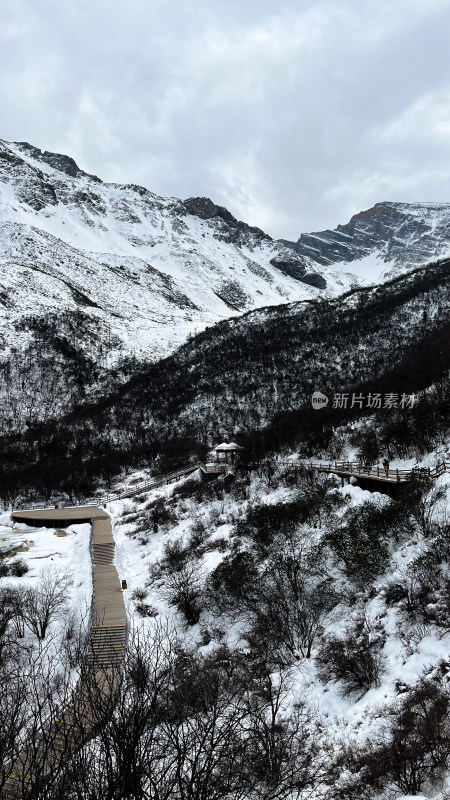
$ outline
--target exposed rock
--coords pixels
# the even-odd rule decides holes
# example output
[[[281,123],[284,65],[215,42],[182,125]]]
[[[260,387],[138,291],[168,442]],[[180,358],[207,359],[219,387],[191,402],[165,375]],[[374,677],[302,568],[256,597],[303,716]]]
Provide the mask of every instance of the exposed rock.
[[[311,272],[307,272],[301,279],[304,284],[310,285],[318,289],[324,289],[327,287],[327,283],[324,277],[317,273]]]
[[[320,289],[324,289],[328,286],[325,278],[317,273],[309,271],[303,258],[286,255],[281,256],[277,256],[271,259],[270,263],[285,274],[290,276],[297,280]]]
[[[97,182],[102,182],[97,176],[86,173],[78,167],[74,159],[67,155],[46,151],[42,151],[26,142],[17,142],[17,146],[24,151],[32,158],[45,163],[57,170],[71,177],[86,176]]]
[[[227,223],[228,230],[224,231],[224,238],[228,235],[228,241],[241,242],[240,234],[248,234],[253,236],[260,240],[264,240],[272,241],[271,237],[260,229],[238,220],[224,207],[215,205],[211,199],[203,197],[193,197],[185,200],[181,205],[182,213],[192,214],[202,219],[207,220],[219,218]]]
[[[249,305],[250,299],[241,285],[236,281],[229,281],[223,283],[215,292],[217,296],[228,306],[233,309],[239,311],[245,310]]]
[[[283,256],[276,256],[270,260],[270,263],[282,272],[298,280],[302,280],[304,275],[306,272],[306,266],[303,259],[287,254]]]
[[[76,177],[80,172],[77,164],[71,157],[61,154],[54,153],[47,151],[43,151],[41,158],[42,161],[72,177]]]
[[[390,268],[412,268],[449,254],[450,246],[450,204],[380,202],[371,208],[354,215],[346,225],[339,225],[333,230],[328,230],[301,235],[297,242],[281,241],[313,264],[330,265],[342,262],[350,263],[373,254],[386,263],[386,271]]]

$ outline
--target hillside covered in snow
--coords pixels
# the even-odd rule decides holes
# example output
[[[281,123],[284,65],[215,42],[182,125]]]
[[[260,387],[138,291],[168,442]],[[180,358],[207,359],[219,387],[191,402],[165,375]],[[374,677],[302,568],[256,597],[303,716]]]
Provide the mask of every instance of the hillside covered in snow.
[[[218,800],[400,800],[410,796],[430,800],[448,800],[450,785],[450,689],[449,631],[450,479],[448,470],[434,482],[424,475],[390,496],[352,484],[342,487],[336,478],[319,474],[305,466],[294,449],[287,448],[253,466],[243,461],[228,474],[206,483],[199,473],[168,486],[107,504],[115,539],[115,565],[128,586],[124,593],[130,628],[124,667],[114,684],[113,700],[87,683],[91,696],[89,723],[97,725],[94,743],[87,735],[76,750],[64,754],[61,738],[46,785],[49,797],[133,796],[153,800],[155,792],[182,799],[191,793]],[[54,744],[41,717],[59,718],[62,703],[70,707],[74,679],[85,673],[86,613],[90,598],[88,525],[73,525],[65,531],[27,527],[0,516],[3,545],[0,582],[0,699],[2,706],[3,757],[20,745],[20,730],[34,730],[26,750],[36,761],[42,741],[51,752]],[[445,426],[434,439],[429,425],[431,451],[421,452],[419,439],[385,443],[386,413],[347,422],[332,431],[327,448],[350,458],[362,458],[371,449],[374,464],[387,452],[394,467],[428,466],[450,458],[448,401]],[[40,622],[50,590],[58,593],[44,635]],[[144,477],[144,472],[122,476],[121,487],[130,489]],[[70,723],[80,724],[79,709],[73,709]],[[438,408],[439,386],[434,388],[434,410]],[[17,796],[28,800],[26,782]],[[24,775],[28,781],[33,769],[25,763]],[[414,431],[408,411],[403,416]],[[22,729],[15,721],[20,710]]]
[[[69,412],[75,404],[90,402],[120,388],[144,364],[159,362],[197,333],[220,322],[266,307],[282,307],[294,302],[336,298],[352,288],[384,281],[447,254],[450,205],[380,203],[333,231],[302,235],[297,243],[273,240],[268,234],[234,218],[227,210],[207,198],[160,198],[142,186],[110,184],[81,170],[69,156],[39,150],[28,143],[0,143],[0,425],[18,431]]]
[[[257,310],[216,325],[198,334],[166,359],[137,369],[128,381],[94,401],[80,405],[56,420],[32,422],[18,435],[14,418],[6,416],[7,404],[3,409],[1,445],[3,453],[2,492],[5,499],[12,490],[15,497],[55,499],[67,492],[72,499],[87,497],[102,485],[104,492],[121,470],[149,466],[166,473],[190,460],[198,461],[217,440],[241,437],[255,457],[297,444],[305,455],[312,455],[327,443],[333,429],[350,414],[372,414],[374,409],[332,408],[332,397],[340,393],[369,395],[379,393],[409,394],[443,382],[450,367],[450,261],[443,260],[376,287],[355,290],[335,300],[301,302]],[[421,442],[424,449],[445,423],[431,403],[426,420],[419,417],[428,405],[424,402],[406,425],[404,415],[387,415],[392,424],[385,434],[385,441]],[[312,408],[311,396],[318,389],[331,398],[329,406],[318,413]],[[23,394],[10,390],[19,412],[25,414]],[[440,403],[446,403],[443,389]]]
[[[149,360],[166,354],[185,341],[189,334],[219,320],[256,307],[313,297],[326,288],[334,294],[346,288],[350,282],[330,280],[324,269],[310,270],[303,259],[261,231],[236,220],[228,211],[201,197],[184,201],[158,197],[144,187],[103,183],[99,178],[82,172],[70,157],[41,151],[27,144],[0,142],[0,213],[2,334],[4,353],[14,346],[19,347],[33,329],[33,318],[50,313],[64,316],[76,311],[82,314],[88,332],[96,339],[96,357],[101,360],[101,348],[108,348],[110,358],[116,362],[121,354]]]

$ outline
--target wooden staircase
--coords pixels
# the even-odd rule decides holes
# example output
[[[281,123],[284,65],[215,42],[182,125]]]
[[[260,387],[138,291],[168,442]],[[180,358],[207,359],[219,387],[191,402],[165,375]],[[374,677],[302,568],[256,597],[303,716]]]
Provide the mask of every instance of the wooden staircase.
[[[119,667],[123,662],[127,636],[127,630],[126,626],[93,626],[91,630],[87,660],[88,664],[96,669],[100,669],[112,667]]]
[[[8,777],[0,795],[8,800],[23,796],[25,788],[31,783],[38,793],[32,796],[45,797],[45,786],[53,769],[64,755],[75,752],[90,736],[89,732],[92,717],[90,699],[93,685],[105,696],[111,691],[123,665],[127,640],[127,619],[119,577],[113,562],[115,547],[110,518],[104,510],[92,505],[76,508],[58,508],[12,512],[13,519],[33,525],[37,523],[48,525],[75,520],[91,523],[92,534],[91,551],[93,586],[91,621],[88,649],[84,666],[86,679],[81,678],[74,690],[72,704],[61,711],[61,719],[49,724],[47,742],[41,756],[31,765],[26,751],[19,753],[12,763],[2,766]],[[27,780],[31,773],[32,781]]]

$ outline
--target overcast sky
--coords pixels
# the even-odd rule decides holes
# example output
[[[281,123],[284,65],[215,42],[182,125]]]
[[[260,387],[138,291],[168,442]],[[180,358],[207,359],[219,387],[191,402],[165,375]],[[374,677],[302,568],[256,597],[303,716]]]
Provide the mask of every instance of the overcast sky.
[[[300,233],[345,224],[352,214],[382,200],[416,201],[421,200],[450,201],[450,0],[189,0],[0,0],[0,139],[27,141],[41,148],[73,155],[80,167],[110,181],[140,184],[163,196],[208,196],[241,218],[277,237],[296,239]]]

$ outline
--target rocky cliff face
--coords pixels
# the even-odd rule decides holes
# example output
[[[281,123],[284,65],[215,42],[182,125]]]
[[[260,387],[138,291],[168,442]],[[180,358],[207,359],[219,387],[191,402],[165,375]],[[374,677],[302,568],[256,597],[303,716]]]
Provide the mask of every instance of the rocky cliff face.
[[[354,215],[348,223],[335,229],[301,235],[297,242],[282,241],[312,265],[349,265],[348,269],[357,276],[359,272],[358,261],[372,257],[374,278],[396,274],[448,255],[450,251],[450,204],[379,202],[372,208]]]

